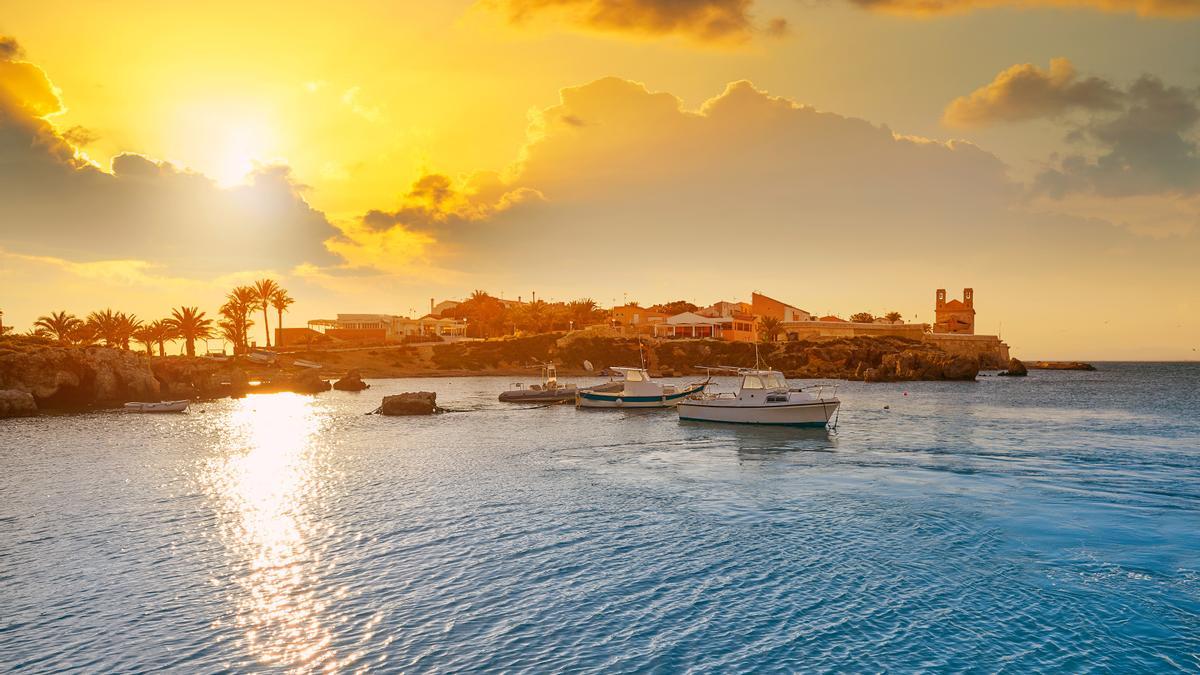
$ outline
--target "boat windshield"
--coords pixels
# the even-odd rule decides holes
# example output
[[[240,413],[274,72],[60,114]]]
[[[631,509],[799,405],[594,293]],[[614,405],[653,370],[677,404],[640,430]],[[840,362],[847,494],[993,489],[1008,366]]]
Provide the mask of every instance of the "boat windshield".
[[[638,382],[645,381],[646,378],[643,372],[638,370],[629,370],[624,372],[625,380],[632,382]]]
[[[752,373],[744,375],[741,389],[780,389],[789,387],[781,374],[777,372],[763,372],[761,373]]]

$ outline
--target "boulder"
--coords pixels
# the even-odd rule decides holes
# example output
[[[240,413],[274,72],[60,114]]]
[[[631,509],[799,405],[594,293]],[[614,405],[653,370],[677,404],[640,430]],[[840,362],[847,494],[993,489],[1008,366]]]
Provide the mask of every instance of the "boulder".
[[[1015,358],[1011,358],[1008,364],[1008,369],[997,374],[1001,376],[1016,377],[1022,377],[1027,376],[1028,371],[1025,365],[1019,360]]]
[[[359,391],[367,389],[370,385],[366,383],[361,379],[361,375],[357,369],[353,369],[345,373],[347,374],[332,384],[333,389],[344,391]]]
[[[273,389],[298,393],[313,394],[328,391],[332,388],[330,382],[321,378],[317,371],[307,369],[288,377],[276,381]]]
[[[0,418],[35,416],[39,412],[33,395],[28,392],[12,389],[0,390]]]
[[[429,415],[440,411],[436,403],[436,392],[409,392],[384,397],[378,412],[383,415],[395,416],[414,415]]]

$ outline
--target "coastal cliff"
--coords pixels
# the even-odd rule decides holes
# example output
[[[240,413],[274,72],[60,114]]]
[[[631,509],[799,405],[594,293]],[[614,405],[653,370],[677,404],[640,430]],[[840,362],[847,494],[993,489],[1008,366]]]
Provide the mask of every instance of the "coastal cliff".
[[[535,361],[553,360],[561,364],[563,373],[581,373],[584,361],[590,361],[597,370],[612,366],[630,365],[640,363],[639,348],[643,350],[648,369],[664,375],[689,375],[704,372],[697,365],[752,367],[756,364],[755,344],[707,340],[672,340],[639,342],[629,338],[595,337],[579,334],[550,334],[507,340],[439,345],[433,348],[432,361],[438,369],[472,371],[510,370]],[[979,360],[970,356],[950,354],[935,346],[917,340],[890,337],[860,337],[760,344],[757,359],[793,378],[831,378],[876,382],[922,380],[974,380],[980,369]]]
[[[332,386],[315,372],[307,369],[290,372],[280,367],[249,363],[242,359],[227,361],[178,356],[150,358],[143,354],[113,348],[94,346],[84,347],[66,346],[43,339],[18,336],[0,340],[0,390],[31,395],[37,410],[70,410],[117,406],[129,401],[151,401],[185,399],[206,399],[243,395],[251,391],[285,391],[315,393],[329,390]],[[28,415],[27,405],[22,404],[22,410]]]

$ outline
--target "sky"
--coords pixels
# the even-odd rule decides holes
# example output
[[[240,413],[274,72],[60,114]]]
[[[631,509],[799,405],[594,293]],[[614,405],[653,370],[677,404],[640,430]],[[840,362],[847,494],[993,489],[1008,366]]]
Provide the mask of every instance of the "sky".
[[[107,306],[153,320],[184,304],[214,312],[231,286],[271,275],[296,297],[285,326],[350,311],[422,315],[431,299],[460,298],[479,288],[504,297],[594,298],[598,303],[745,300],[757,290],[817,314],[900,311],[909,321],[932,322],[934,290],[975,288],[978,332],[1000,334],[1020,358],[1196,360],[1200,332],[1200,0],[497,0],[426,2],[0,2],[0,306],[4,323],[25,330],[41,315],[61,309],[81,315]]]

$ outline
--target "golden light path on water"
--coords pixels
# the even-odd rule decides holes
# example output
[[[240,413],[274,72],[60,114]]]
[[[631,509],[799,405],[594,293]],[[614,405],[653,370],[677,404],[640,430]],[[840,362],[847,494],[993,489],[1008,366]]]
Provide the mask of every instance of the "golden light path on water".
[[[236,401],[234,411],[220,417],[226,428],[218,430],[223,440],[218,453],[207,461],[203,473],[206,486],[219,504],[217,528],[234,569],[236,624],[243,632],[248,649],[263,666],[291,670],[337,669],[349,665],[356,657],[352,654],[340,663],[330,644],[333,632],[325,610],[341,593],[317,592],[325,565],[321,550],[313,546],[322,525],[314,511],[320,506],[322,473],[316,437],[325,415],[315,407],[313,398],[292,394],[252,396]]]

